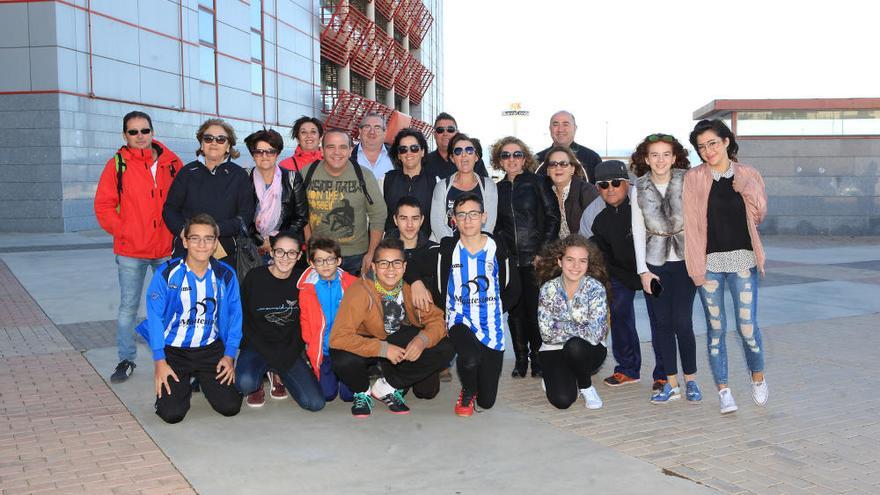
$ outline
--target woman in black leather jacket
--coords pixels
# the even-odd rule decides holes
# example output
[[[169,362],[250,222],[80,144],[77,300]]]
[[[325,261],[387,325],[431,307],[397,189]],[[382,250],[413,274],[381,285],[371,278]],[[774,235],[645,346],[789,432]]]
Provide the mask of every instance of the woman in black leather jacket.
[[[308,205],[301,175],[297,172],[285,170],[277,165],[277,159],[283,148],[283,138],[277,131],[270,129],[263,129],[250,134],[244,141],[255,162],[256,166],[248,172],[253,186],[255,209],[255,217],[250,223],[249,229],[261,254],[267,255],[269,251],[269,237],[282,232],[292,233],[302,239],[303,229],[308,220]]]
[[[539,288],[534,273],[533,260],[546,244],[558,238],[560,226],[560,212],[549,178],[532,173],[537,165],[529,148],[520,139],[510,136],[501,139],[492,146],[491,165],[496,169],[505,171],[506,175],[498,184],[498,215],[494,235],[502,237],[517,264],[522,290],[519,302],[508,310],[508,320],[516,361],[512,376],[524,377],[531,359],[533,377],[543,376],[538,357],[541,339],[538,327],[537,312]]]

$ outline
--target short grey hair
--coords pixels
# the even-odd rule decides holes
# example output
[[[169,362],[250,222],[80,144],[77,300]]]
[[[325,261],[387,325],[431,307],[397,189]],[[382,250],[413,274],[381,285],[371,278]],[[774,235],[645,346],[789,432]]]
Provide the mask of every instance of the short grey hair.
[[[359,124],[359,128],[365,125],[366,121],[371,118],[377,118],[381,120],[383,129],[387,127],[387,123],[385,118],[382,114],[375,112],[367,112],[362,118]]]
[[[568,115],[571,119],[572,120],[572,124],[576,126],[576,120],[574,114],[567,110],[560,110],[551,115],[551,123],[553,119],[553,118],[557,116],[557,115],[564,114]]]

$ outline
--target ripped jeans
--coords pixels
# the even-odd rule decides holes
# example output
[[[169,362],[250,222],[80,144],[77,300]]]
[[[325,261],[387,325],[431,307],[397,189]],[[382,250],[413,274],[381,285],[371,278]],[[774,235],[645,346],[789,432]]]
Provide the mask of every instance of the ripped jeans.
[[[706,272],[706,282],[698,289],[706,317],[707,329],[708,358],[716,386],[728,384],[728,364],[725,338],[727,320],[725,310],[724,288],[728,285],[734,302],[736,326],[741,338],[747,365],[751,372],[762,372],[764,368],[764,360],[762,338],[756,319],[758,284],[757,269],[753,267],[749,270],[733,273]]]

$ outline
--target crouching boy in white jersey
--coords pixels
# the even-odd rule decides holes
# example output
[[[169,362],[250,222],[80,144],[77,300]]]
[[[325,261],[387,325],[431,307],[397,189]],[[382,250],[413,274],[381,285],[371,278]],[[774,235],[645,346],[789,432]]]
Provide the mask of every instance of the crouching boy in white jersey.
[[[205,214],[197,214],[186,223],[182,236],[186,257],[173,259],[163,264],[154,275],[147,293],[147,319],[138,326],[137,330],[147,341],[151,348],[155,366],[156,413],[169,424],[182,421],[189,409],[191,395],[190,378],[197,377],[200,381],[202,391],[213,409],[225,416],[234,416],[240,411],[242,396],[234,386],[234,360],[242,335],[242,311],[236,273],[232,267],[212,257],[218,241],[219,229],[213,218]]]

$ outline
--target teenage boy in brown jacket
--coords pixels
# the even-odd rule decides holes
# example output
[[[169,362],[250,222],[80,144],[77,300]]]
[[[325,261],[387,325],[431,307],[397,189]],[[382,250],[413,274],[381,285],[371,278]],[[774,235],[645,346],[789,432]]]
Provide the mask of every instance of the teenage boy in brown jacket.
[[[372,266],[375,280],[362,279],[354,283],[345,293],[332,329],[330,342],[333,370],[354,394],[352,413],[355,417],[368,417],[371,411],[373,397],[384,402],[392,413],[406,415],[409,411],[401,390],[411,386],[416,397],[428,399],[435,397],[439,391],[439,371],[447,366],[453,355],[453,348],[447,337],[444,315],[440,309],[432,305],[425,310],[417,310],[413,303],[409,284],[404,284],[402,277],[407,264],[403,243],[398,239],[385,239],[379,243],[373,255]],[[382,369],[383,377],[370,386],[368,368],[376,360]]]

